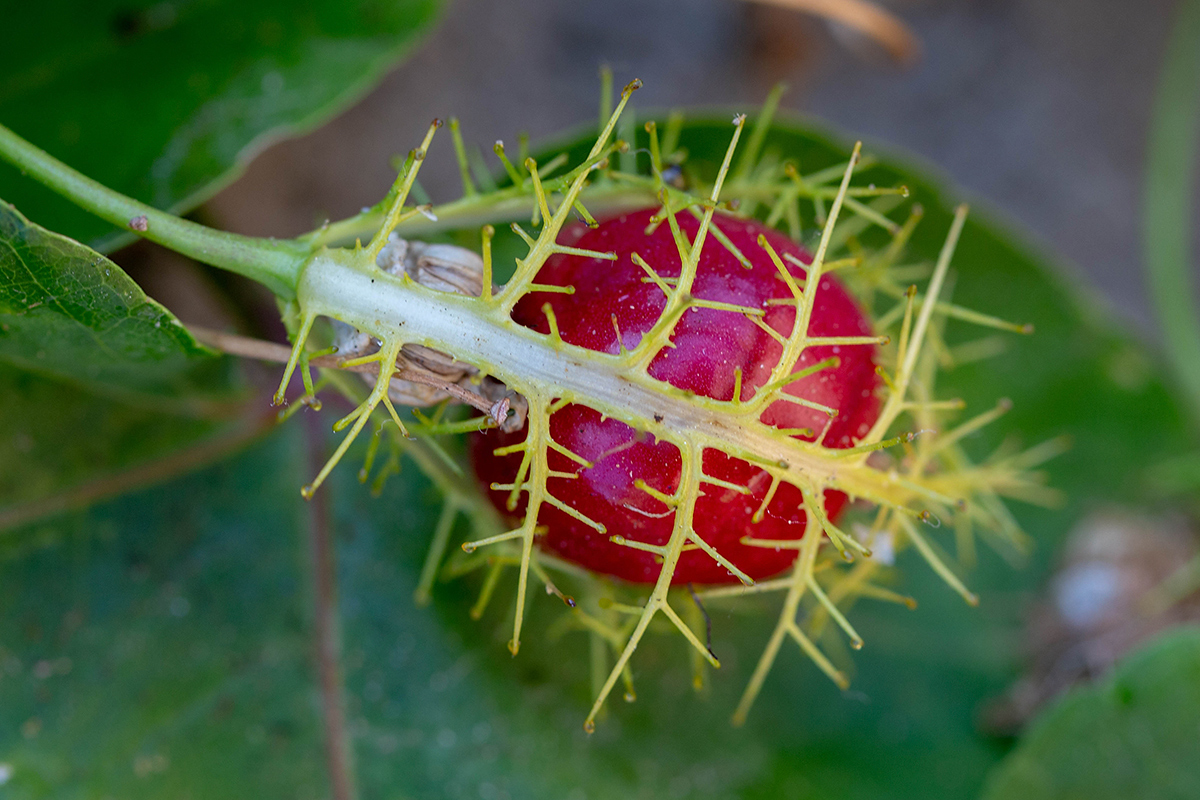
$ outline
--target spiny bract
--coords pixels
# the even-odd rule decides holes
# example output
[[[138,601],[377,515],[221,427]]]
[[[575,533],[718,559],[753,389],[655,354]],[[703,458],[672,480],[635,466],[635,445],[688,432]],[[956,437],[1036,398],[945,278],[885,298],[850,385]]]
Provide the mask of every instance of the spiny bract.
[[[955,359],[942,333],[947,318],[1025,334],[1031,330],[951,303],[946,298],[950,266],[967,211],[957,209],[935,265],[903,263],[905,248],[922,214],[918,205],[902,217],[904,186],[852,185],[861,147],[844,162],[803,174],[787,154],[763,148],[779,93],[770,97],[743,150],[738,149],[746,118],[734,117],[732,138],[714,178],[687,160],[681,115],[671,115],[662,136],[652,120],[640,135],[622,114],[639,81],[626,87],[615,110],[605,95],[600,135],[572,169],[569,155],[513,165],[500,142],[495,147],[511,183],[482,192],[475,184],[456,122],[450,126],[463,177],[464,197],[441,206],[406,205],[439,121],[406,160],[390,193],[375,207],[292,240],[267,240],[210,230],[119,194],[87,178],[0,126],[0,156],[104,219],[190,256],[262,282],[283,301],[293,348],[212,332],[205,340],[232,353],[287,363],[275,401],[282,404],[292,376],[299,372],[305,393],[291,409],[319,406],[315,392],[331,386],[358,404],[333,427],[349,432],[302,494],[311,498],[368,423],[373,428],[360,477],[379,486],[407,454],[444,492],[445,502],[415,594],[426,602],[437,578],[486,571],[472,616],[481,616],[506,569],[517,567],[511,652],[519,652],[530,576],[569,606],[564,623],[590,635],[595,701],[584,723],[588,731],[618,681],[633,699],[631,659],[648,632],[675,629],[690,643],[697,685],[717,659],[708,645],[705,606],[773,592],[783,595],[779,617],[733,716],[743,721],[786,639],[792,640],[839,686],[847,680],[813,641],[832,621],[857,649],[863,642],[841,609],[861,597],[913,604],[878,582],[897,549],[911,546],[967,602],[976,602],[927,536],[944,522],[953,525],[960,553],[970,554],[976,529],[1018,547],[1024,537],[1000,496],[1045,503],[1058,499],[1031,470],[1064,447],[1054,440],[1022,453],[1007,448],[978,463],[961,447],[962,439],[1005,413],[1008,402],[949,425],[964,403],[935,398],[938,367]],[[563,501],[574,478],[563,460],[591,469],[589,445],[555,422],[569,406],[647,436],[671,464],[672,480],[632,483],[669,523],[650,541],[629,538]],[[583,310],[616,323],[609,344],[580,338],[578,313],[554,302],[577,287],[549,282],[563,258],[616,261],[619,255],[584,235],[568,244],[563,231],[575,216],[585,223],[654,204],[646,223],[660,230],[667,257],[645,251],[628,257],[644,273],[634,288],[658,298],[631,320],[615,306]],[[538,547],[543,508],[563,513],[635,554],[647,584],[613,582]],[[505,506],[524,509],[510,529],[437,437],[495,427],[511,432],[524,426],[524,438],[493,451],[516,460]],[[703,387],[670,373],[697,317],[714,330],[743,330],[772,339],[766,361],[739,361],[718,387]],[[713,240],[741,265],[770,263],[784,289],[760,302],[708,294],[702,256]],[[514,221],[510,228],[527,249],[502,287],[493,285],[493,226],[482,226],[480,253],[417,242],[418,235],[528,217],[532,233]],[[821,396],[821,373],[868,366],[874,348],[880,403],[853,409]],[[712,539],[703,519],[710,490],[755,498],[767,486],[751,518],[751,534]],[[888,307],[870,324],[827,330],[816,308],[835,270],[865,308]],[[718,208],[786,229],[799,242],[810,206],[820,236],[812,240],[810,264],[777,235],[743,236],[752,224],[717,216]],[[792,536],[759,538],[753,518],[770,508],[805,521]],[[847,532],[832,520],[843,496],[875,510]],[[770,565],[744,572],[730,559],[765,546]],[[470,518],[474,538],[447,555],[458,516]],[[471,420],[446,417],[451,400],[484,412]],[[396,406],[440,401],[433,412],[402,418]],[[686,579],[728,576],[739,583],[695,589]],[[720,475],[716,464],[749,464],[745,473]],[[362,373],[369,386],[347,379],[346,370]],[[972,347],[976,354],[993,348],[986,338]],[[583,286],[587,275],[560,275]],[[782,576],[755,579],[785,566]],[[928,276],[923,292],[910,283]]]
[[[1007,402],[948,429],[945,422],[963,403],[933,398],[941,328],[947,316],[1007,331],[1025,328],[953,305],[941,298],[967,209],[960,207],[923,293],[907,284],[913,268],[897,266],[921,209],[897,223],[889,216],[907,193],[904,187],[851,186],[860,148],[844,164],[805,175],[779,155],[759,157],[776,98],[769,102],[736,166],[733,162],[745,117],[735,117],[732,140],[712,184],[680,188],[687,163],[678,144],[682,120],[675,117],[661,141],[655,122],[645,123],[649,174],[613,169],[613,156],[630,152],[627,141],[609,141],[636,83],[629,85],[583,162],[554,178],[565,156],[540,167],[532,157],[515,167],[496,145],[513,185],[483,194],[474,186],[460,145],[465,197],[440,208],[404,205],[437,125],[407,161],[387,199],[374,210],[314,233],[308,243],[323,246],[378,224],[367,246],[320,248],[300,272],[291,311],[296,336],[278,398],[298,366],[312,398],[306,342],[319,318],[339,319],[371,343],[366,352],[336,358],[331,365],[368,371],[371,393],[334,428],[351,431],[305,493],[310,497],[372,417],[384,410],[363,471],[370,473],[384,429],[393,451],[381,474],[386,477],[401,450],[413,456],[446,491],[446,502],[417,594],[426,600],[436,577],[487,570],[474,615],[482,614],[505,568],[517,568],[516,612],[509,649],[519,651],[530,574],[567,603],[571,621],[616,658],[607,672],[592,658],[596,699],[584,725],[589,729],[618,680],[633,698],[631,658],[659,613],[693,645],[698,683],[705,663],[720,666],[702,636],[705,602],[725,602],[750,593],[781,592],[781,614],[733,718],[743,721],[785,639],[791,639],[838,685],[847,683],[809,634],[833,621],[857,648],[862,641],[839,607],[861,597],[912,603],[873,581],[889,560],[869,555],[912,545],[964,599],[976,601],[926,538],[930,527],[953,521],[967,542],[976,525],[1018,544],[1022,537],[999,495],[1041,500],[1051,497],[1029,470],[1059,450],[1057,442],[975,465],[958,445],[962,438],[1004,413]],[[570,407],[648,436],[678,477],[633,483],[666,521],[656,537],[640,542],[564,501],[572,464],[590,469],[598,457],[555,422]],[[531,208],[535,234],[511,223],[528,248],[504,286],[493,287],[492,226],[483,227],[478,291],[425,283],[406,270],[383,269],[379,258],[393,232],[416,230],[438,215],[498,219]],[[658,202],[651,216],[628,218],[659,228],[670,258],[639,252],[639,290],[662,296],[639,320],[624,318],[617,306],[573,311],[557,301],[581,286],[538,282],[566,258],[616,261],[610,246],[583,233],[571,244],[562,232],[574,215],[595,227],[592,211],[606,215]],[[463,485],[433,436],[495,426],[514,429],[513,417],[526,420],[524,439],[494,449],[515,463],[499,487],[523,514],[507,529],[484,498]],[[672,351],[700,314],[710,326],[765,334],[773,343],[766,362],[746,362],[710,391],[671,377]],[[544,533],[543,508],[608,537],[641,572],[608,571],[651,583],[649,591],[599,580],[586,569],[533,546]],[[779,512],[805,518],[807,535],[709,541],[704,497],[713,489],[760,498],[752,517],[778,497]],[[740,264],[770,263],[783,290],[764,299],[782,303],[768,321],[763,306],[708,296],[700,259],[714,241]],[[829,274],[836,270],[865,293],[894,300],[893,308],[870,325],[827,330],[815,310]],[[847,430],[840,430],[834,404],[821,399],[819,371],[864,367],[872,361],[850,356],[877,347],[881,398],[846,410]],[[798,239],[802,204],[811,203],[821,230],[808,265],[793,273],[799,250],[774,234],[746,237],[751,224],[716,215],[719,206],[765,217],[767,227],[784,222]],[[485,412],[473,420],[445,422],[440,410],[406,427],[394,405],[410,399],[413,382],[434,387]],[[832,521],[843,496],[877,508],[872,521],[851,535]],[[459,513],[468,514],[480,535],[447,558],[449,534]],[[411,354],[416,346],[464,368],[447,377]],[[892,239],[882,250],[870,253],[857,239],[867,228],[882,228]],[[748,574],[730,558],[762,546],[770,556]],[[677,582],[719,580],[732,573],[741,583],[695,590]],[[617,314],[612,338],[600,343],[587,332]],[[750,464],[746,473],[713,474],[721,461]],[[872,393],[874,377],[857,374],[858,390]],[[582,324],[577,317],[593,312],[600,322]],[[562,281],[587,280],[566,270]],[[781,577],[755,580],[787,566]],[[842,347],[836,366],[826,355]],[[775,409],[798,408],[798,418]]]

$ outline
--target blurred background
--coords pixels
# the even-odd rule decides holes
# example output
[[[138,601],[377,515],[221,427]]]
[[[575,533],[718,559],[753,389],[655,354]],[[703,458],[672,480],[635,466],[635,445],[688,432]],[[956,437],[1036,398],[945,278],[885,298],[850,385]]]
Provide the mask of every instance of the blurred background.
[[[633,102],[643,108],[716,104],[752,111],[779,80],[790,86],[782,108],[816,117],[848,135],[907,150],[949,175],[967,197],[1017,224],[1107,295],[1118,314],[1148,337],[1158,337],[1145,288],[1139,233],[1146,132],[1172,10],[1172,0],[1053,0],[888,0],[883,4],[904,20],[920,42],[921,56],[906,68],[851,29],[788,9],[737,0],[558,2],[551,0],[456,0],[414,55],[355,107],[312,134],[271,146],[253,162],[244,176],[210,202],[207,212],[218,226],[256,235],[295,235],[326,219],[344,217],[384,195],[394,175],[389,159],[415,146],[432,117],[460,117],[467,142],[480,146],[492,164],[491,143],[528,131],[535,141],[597,117],[599,65],[612,65],[617,87],[638,76],[646,83]],[[447,136],[422,171],[422,183],[437,202],[458,196],[460,182]]]
[[[794,653],[772,678],[778,690],[741,731],[725,724],[751,662],[730,646],[726,673],[705,702],[683,702],[691,676],[649,647],[637,654],[650,690],[585,741],[578,712],[589,699],[576,664],[547,642],[509,658],[507,610],[490,629],[468,618],[473,593],[445,591],[425,610],[411,602],[427,540],[443,506],[416,469],[407,469],[375,504],[344,466],[314,504],[300,504],[296,488],[313,475],[336,407],[266,438],[265,394],[197,421],[124,394],[130,374],[169,399],[185,393],[167,380],[196,373],[199,389],[215,384],[208,358],[180,353],[159,372],[160,325],[147,317],[133,331],[56,312],[59,287],[0,282],[0,328],[29,318],[36,355],[0,348],[0,517],[0,549],[0,796],[44,796],[59,785],[96,796],[323,796],[351,797],[350,763],[366,797],[581,797],[580,781],[614,789],[604,796],[681,796],[909,798],[974,798],[986,775],[1004,773],[992,800],[1043,798],[1009,776],[1062,774],[1095,800],[1155,795],[1112,776],[1194,781],[1178,797],[1199,797],[1200,635],[1195,630],[1127,667],[1140,707],[1108,716],[1110,683],[1097,684],[1090,711],[1005,756],[1039,702],[1161,628],[1145,626],[1141,598],[1188,559],[1194,582],[1159,597],[1193,597],[1168,623],[1200,615],[1194,517],[1169,517],[1162,460],[1195,448],[1195,417],[1136,346],[1086,316],[1114,317],[1151,342],[1162,337],[1147,289],[1142,223],[1148,127],[1177,0],[873,0],[901,19],[913,45],[905,59],[846,27],[781,5],[847,7],[861,0],[591,0],[448,0],[426,36],[418,15],[434,16],[434,2],[386,0],[128,0],[72,5],[8,4],[0,56],[0,118],[86,173],[161,206],[186,205],[238,160],[250,166],[194,214],[206,223],[255,236],[292,236],[376,202],[393,183],[395,158],[418,144],[431,118],[459,117],[467,143],[488,155],[496,139],[541,141],[597,119],[601,64],[610,65],[617,87],[639,77],[638,109],[714,105],[752,113],[779,81],[789,85],[782,106],[885,153],[907,153],[1060,264],[1069,280],[1095,288],[1108,304],[1058,290],[1023,253],[982,260],[976,295],[1031,314],[1040,335],[1014,338],[1004,358],[956,369],[938,388],[973,403],[1010,395],[1016,407],[989,447],[1010,429],[1032,443],[1070,434],[1075,446],[1049,466],[1064,508],[1018,511],[1036,541],[1033,566],[1017,570],[988,555],[970,577],[986,602],[970,610],[929,569],[905,567],[905,589],[921,599],[920,615],[892,606],[866,611],[853,692],[839,696]],[[142,241],[114,255],[116,262],[186,322],[283,341],[275,298]],[[0,172],[0,194],[50,229],[102,239],[107,226],[70,215],[14,171]],[[420,175],[423,188],[439,203],[461,193],[449,135],[442,133]],[[79,364],[96,358],[91,338],[67,335],[79,326],[117,342],[140,338],[87,393],[78,391]],[[418,40],[409,57],[356,103],[345,86],[373,84],[372,64],[393,63],[403,42]],[[1200,454],[1193,452],[1175,494],[1200,497]],[[760,641],[751,615],[717,634]],[[92,308],[108,301],[81,280],[66,283]],[[105,265],[86,251],[73,262],[85,279]],[[283,141],[282,129],[309,120],[319,130]],[[276,138],[242,152],[244,142],[264,129]],[[266,388],[278,371],[247,372]],[[350,106],[327,124],[323,108]]]

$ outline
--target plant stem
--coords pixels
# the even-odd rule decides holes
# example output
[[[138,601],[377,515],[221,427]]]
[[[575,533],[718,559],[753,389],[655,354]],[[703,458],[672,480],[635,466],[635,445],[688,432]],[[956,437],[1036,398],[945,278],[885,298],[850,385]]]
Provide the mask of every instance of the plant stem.
[[[556,341],[513,322],[497,302],[485,307],[478,298],[434,291],[377,270],[364,271],[344,251],[328,250],[314,258],[304,270],[299,288],[299,302],[307,314],[335,317],[381,340],[400,335],[447,353],[503,381],[509,388],[524,395],[531,403],[561,396],[631,424],[643,425],[659,438],[675,443],[695,442],[760,463],[800,480],[837,481],[836,487],[856,496],[878,502],[909,491],[889,479],[881,482],[874,467],[829,459],[822,452],[771,427],[744,424],[723,402],[700,396],[663,393],[661,382],[631,367],[629,355],[610,355]]]
[[[327,491],[314,498],[309,507],[308,538],[313,598],[313,632],[325,738],[326,763],[333,800],[353,800],[356,796],[351,740],[348,732],[345,707],[340,626],[338,616],[336,552],[329,517],[330,513]],[[309,456],[312,463],[319,466],[324,459],[324,431],[315,417],[310,417],[307,426]]]
[[[476,229],[485,224],[499,225],[509,222],[528,220],[537,202],[531,190],[518,187],[507,187],[496,191],[462,198],[432,208],[430,217],[417,215],[398,224],[394,230],[406,238],[435,235],[450,230]],[[383,210],[375,209],[341,220],[332,222],[301,236],[296,240],[312,247],[353,243],[355,238],[368,239],[379,227],[383,219]],[[645,188],[611,185],[590,188],[586,197],[588,209],[599,215],[641,208],[655,201],[654,190]]]
[[[240,336],[189,324],[186,329],[199,342],[221,352],[241,357],[284,364],[289,361],[292,348],[281,344]],[[399,367],[392,372],[395,378],[433,387],[452,396],[456,400],[489,414],[494,404],[481,395],[468,391],[458,384],[428,371],[406,367]],[[315,368],[339,369],[370,375],[378,375],[379,363],[367,363],[348,366],[342,363],[350,359],[335,355],[324,355],[309,359],[308,366]]]
[[[1196,415],[1200,417],[1200,310],[1197,306],[1191,270],[1193,266],[1191,247],[1192,192],[1197,163],[1197,142],[1200,137],[1200,0],[1181,0],[1169,40],[1150,131],[1144,207],[1144,252],[1151,292],[1165,335],[1167,352],[1179,379],[1191,398]]]
[[[124,230],[133,230],[141,236],[192,258],[248,277],[265,285],[282,298],[293,299],[299,271],[312,253],[311,248],[293,240],[277,241],[250,237],[218,231],[159,210],[114,191],[74,170],[0,124],[0,157],[86,210]]]

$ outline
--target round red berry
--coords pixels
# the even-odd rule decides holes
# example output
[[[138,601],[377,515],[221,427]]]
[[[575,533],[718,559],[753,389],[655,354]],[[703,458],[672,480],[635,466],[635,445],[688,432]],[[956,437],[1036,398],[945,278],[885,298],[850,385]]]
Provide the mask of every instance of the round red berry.
[[[661,567],[654,554],[609,541],[612,534],[653,545],[665,545],[672,532],[674,511],[634,484],[638,479],[668,496],[678,488],[682,456],[676,446],[574,403],[553,413],[548,426],[555,441],[592,464],[586,468],[556,451],[549,452],[549,469],[577,474],[575,478],[550,478],[546,487],[553,496],[606,527],[604,533],[544,503],[538,517],[547,532],[539,540],[543,548],[590,570],[635,582],[657,581]],[[681,266],[678,248],[666,221],[652,227],[653,208],[612,218],[591,229],[579,224],[564,229],[559,242],[592,251],[616,253],[617,261],[561,254],[547,260],[536,282],[574,287],[574,294],[533,292],[514,308],[513,319],[526,327],[550,333],[543,305],[550,303],[563,341],[612,355],[634,347],[654,325],[666,303],[663,292],[631,258],[636,252],[664,279],[678,278]],[[748,493],[703,483],[692,522],[698,535],[754,580],[786,570],[797,551],[742,545],[742,538],[798,540],[808,524],[799,489],[781,483],[758,523],[752,519],[771,487],[771,475],[745,461],[709,449],[702,457],[703,474],[750,489]],[[733,398],[736,367],[741,369],[741,400],[748,400],[768,379],[783,347],[745,314],[693,306],[682,315],[671,333],[672,347],[663,348],[648,365],[649,376],[718,401]],[[868,431],[879,413],[873,345],[825,345],[806,348],[795,366],[795,372],[836,356],[839,363],[788,385],[786,392],[837,410],[836,416],[780,400],[768,406],[759,417],[765,423],[783,429],[811,429],[800,438],[839,448],[852,446]],[[717,214],[712,222],[752,264],[747,269],[710,230],[703,247],[691,296],[763,310],[762,322],[786,337],[797,314],[791,292],[758,239],[762,234],[781,257],[787,253],[809,264],[810,256],[790,239],[758,222]],[[809,329],[809,336],[870,336],[869,321],[833,274],[820,279]],[[487,431],[472,438],[475,472],[484,485],[512,483],[520,464],[520,454],[497,457],[492,450],[523,440],[524,435]],[[718,584],[736,580],[730,572],[701,550],[690,550],[682,554],[672,582]],[[835,518],[846,502],[844,494],[828,491],[824,500],[829,515]],[[503,513],[521,513],[525,498],[515,510],[504,507],[510,492],[490,489],[489,496]],[[677,222],[692,242],[700,224],[690,213],[680,213]],[[784,259],[792,275],[802,286],[806,270]]]

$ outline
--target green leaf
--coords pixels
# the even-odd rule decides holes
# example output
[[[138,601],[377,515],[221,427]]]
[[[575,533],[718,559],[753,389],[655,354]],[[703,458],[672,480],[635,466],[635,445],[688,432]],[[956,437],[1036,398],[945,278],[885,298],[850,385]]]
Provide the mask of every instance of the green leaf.
[[[4,434],[0,436],[0,529],[158,481],[205,462],[243,443],[261,424],[233,419],[243,408],[233,384],[233,362],[201,347],[171,313],[150,298],[113,262],[81,244],[29,222],[13,208],[0,201],[0,420],[4,420]]]
[[[277,447],[252,451],[233,466],[116,502],[90,514],[0,537],[0,571],[4,572],[0,700],[0,753],[7,797],[183,796],[208,797],[324,797],[322,761],[315,757],[320,726],[309,680],[300,525],[303,508],[282,498],[295,498],[296,470],[278,469],[294,452],[283,439]],[[244,492],[249,483],[275,502],[247,509]]]
[[[0,121],[72,167],[110,187],[162,209],[184,212],[234,179],[251,156],[273,138],[310,130],[363,95],[430,25],[441,3],[436,0],[321,0],[246,2],[215,0],[190,3],[104,0],[84,5],[53,0],[5,8],[5,46],[0,49]],[[0,192],[40,223],[85,242],[114,241],[114,230],[6,167],[0,165]]]
[[[1180,383],[1189,392],[1195,413],[1200,417],[1200,303],[1196,302],[1195,260],[1191,245],[1196,171],[1200,133],[1200,1],[1188,0],[1177,5],[1159,82],[1149,136],[1145,170],[1143,250],[1148,282],[1165,338],[1165,348]]]
[[[315,472],[297,423],[219,467],[52,522],[41,522],[0,536],[0,599],[6,611],[0,621],[0,763],[8,765],[11,796],[329,796],[331,763],[347,764],[362,797],[649,797],[929,798],[972,798],[1008,745],[977,730],[976,707],[1003,691],[1016,674],[1023,606],[1043,586],[1058,543],[1081,510],[1100,503],[1137,502],[1138,472],[1187,446],[1182,409],[1143,350],[1109,326],[1045,260],[978,213],[966,224],[955,261],[956,302],[1038,327],[1035,337],[1010,336],[1003,356],[948,372],[939,392],[987,409],[1002,395],[1016,402],[1005,422],[966,443],[983,453],[1010,432],[1028,444],[1069,433],[1075,449],[1049,465],[1050,483],[1066,492],[1069,504],[1054,511],[1012,505],[1037,547],[1027,567],[1017,570],[987,551],[968,580],[983,602],[969,609],[914,556],[902,557],[903,590],[921,600],[917,610],[860,602],[852,618],[866,641],[850,692],[840,694],[798,651],[784,652],[745,728],[732,729],[727,721],[761,648],[779,601],[766,599],[750,614],[714,612],[714,647],[724,663],[706,696],[693,695],[685,645],[677,637],[653,638],[636,653],[637,703],[614,701],[592,738],[580,729],[590,701],[587,644],[582,636],[545,634],[564,611],[559,600],[535,593],[519,658],[504,648],[511,611],[501,596],[479,623],[467,616],[480,582],[472,577],[435,586],[433,606],[415,608],[411,597],[441,502],[411,463],[375,502],[344,465],[321,491],[336,539],[337,606],[320,600],[330,585],[313,577],[324,518],[318,505],[304,507],[297,491]],[[913,242],[914,261],[933,259],[948,227],[953,200],[919,171],[891,158],[862,176],[863,181],[906,183],[927,212]],[[845,143],[795,122],[784,122],[764,142],[813,170],[845,159]],[[689,123],[681,140],[695,168],[713,171],[732,130],[724,119]],[[326,714],[316,652],[337,658],[346,720]],[[952,322],[946,334],[954,341],[979,333]],[[327,735],[351,757],[330,763]],[[338,640],[318,612],[336,614]],[[319,419],[323,428],[343,412],[329,411]]]
[[[4,430],[0,437],[0,537],[4,530],[169,479],[220,458],[243,446],[271,423],[265,417],[224,419],[191,417],[140,408],[85,392],[71,385],[0,365],[0,420],[4,420]]]
[[[157,394],[164,405],[175,402],[164,398],[220,389],[228,364],[197,343],[172,313],[150,298],[113,262],[79,243],[30,222],[13,207],[0,201],[0,360],[23,369],[61,378],[118,396],[147,402]]]
[[[1077,688],[1042,715],[1018,746],[989,777],[985,800],[1067,800],[1075,798],[1091,800],[1182,799],[1200,797],[1200,629],[1192,628],[1163,635],[1122,661],[1110,676],[1094,685]]]

